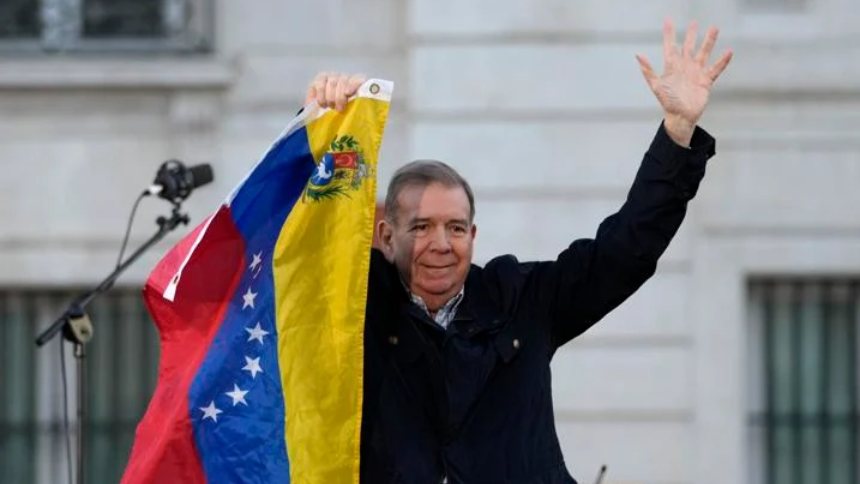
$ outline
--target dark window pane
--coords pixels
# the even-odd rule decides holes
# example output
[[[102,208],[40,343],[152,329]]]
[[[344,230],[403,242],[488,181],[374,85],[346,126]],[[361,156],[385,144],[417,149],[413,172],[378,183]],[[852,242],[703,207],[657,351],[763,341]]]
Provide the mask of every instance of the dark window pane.
[[[160,37],[164,35],[162,16],[163,0],[83,0],[83,36],[90,38],[135,38]]]
[[[88,373],[90,377],[89,406],[89,436],[88,443],[91,447],[89,463],[94,482],[119,482],[128,459],[136,426],[142,417],[154,390],[154,383],[140,376],[157,370],[158,336],[155,328],[144,309],[139,291],[132,290],[124,292],[112,291],[112,297],[104,297],[96,301],[89,310],[90,317],[98,326],[99,333],[89,345]],[[155,358],[151,359],[146,355],[151,352],[155,352]]]
[[[815,281],[769,279],[754,282],[751,286],[750,301],[757,319],[752,321],[761,349],[756,351],[763,373],[760,382],[766,390],[764,401],[753,409],[752,424],[763,426],[761,433],[755,428],[751,436],[762,446],[757,453],[762,455],[763,472],[755,472],[760,478],[753,482],[788,484],[858,484],[858,470],[860,410],[858,387],[858,333],[860,329],[860,281],[833,280]]]
[[[16,291],[0,290],[0,424],[0,483],[43,483],[66,482],[67,465],[65,436],[62,423],[62,389],[60,377],[59,342],[55,340],[45,347],[37,348],[33,343],[37,333],[49,325],[75,295],[71,292],[54,290],[38,291]],[[110,293],[95,300],[88,310],[95,327],[95,336],[87,347],[88,416],[87,421],[88,483],[119,482],[128,458],[136,425],[141,418],[154,390],[159,350],[158,335],[144,308],[139,289],[114,288]],[[66,358],[69,389],[74,397],[76,374],[70,345],[66,345]],[[70,426],[72,442],[77,436],[75,416],[72,412]]]
[[[40,36],[39,4],[39,0],[2,0],[0,3],[0,38],[4,39],[27,38],[36,38]]]
[[[0,360],[2,368],[0,375],[3,383],[0,387],[0,447],[0,479],[4,482],[32,482],[35,478],[35,461],[32,450],[35,446],[35,429],[36,421],[33,414],[35,389],[33,383],[34,373],[36,369],[35,358],[30,343],[35,332],[31,322],[33,315],[32,306],[17,294],[0,294],[0,324],[3,328],[0,334]]]

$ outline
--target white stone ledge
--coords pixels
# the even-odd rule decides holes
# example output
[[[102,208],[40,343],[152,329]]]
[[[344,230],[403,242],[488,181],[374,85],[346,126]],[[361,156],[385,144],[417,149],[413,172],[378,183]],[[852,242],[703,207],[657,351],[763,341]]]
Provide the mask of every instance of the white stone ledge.
[[[857,208],[860,204],[860,193],[857,189],[857,176],[860,171],[856,152],[805,152],[777,151],[748,153],[734,151],[710,164],[706,182],[702,185],[696,206],[696,213],[702,227],[716,227],[744,228],[757,232],[773,232],[785,235],[798,234],[834,233],[843,236],[856,235],[860,229],[860,218],[857,214]]]
[[[224,51],[247,52],[262,48],[301,49],[312,51],[319,49],[353,49],[358,48],[387,49],[402,45],[401,38],[407,5],[401,0],[324,1],[293,1],[263,0],[252,3],[228,0],[218,2],[218,44]]]
[[[483,107],[478,109],[455,107],[442,111],[428,111],[417,108],[411,111],[413,120],[420,123],[437,124],[446,123],[450,124],[461,123],[506,123],[557,122],[652,122],[656,127],[662,119],[662,114],[655,100],[653,107],[630,107],[574,108],[562,107],[540,108],[527,107],[514,109],[502,108],[494,106]]]
[[[261,53],[254,51],[245,54],[239,58],[238,67],[240,74],[235,85],[227,99],[228,107],[233,111],[247,111],[273,108],[278,109],[289,106],[297,110],[300,106],[309,83],[318,72],[329,71],[363,73],[368,76],[392,80],[395,84],[392,102],[392,109],[402,109],[407,105],[406,101],[409,90],[404,57],[397,55],[367,53],[363,55],[357,55],[341,52],[329,55],[310,50],[301,55],[294,55],[270,51]]]
[[[444,122],[415,122],[412,128],[413,152],[422,157],[436,158],[451,163],[471,182],[480,200],[594,199],[624,200],[641,159],[659,125],[659,116],[652,113],[644,120],[615,119],[553,120],[504,121],[492,120],[479,122],[459,120]]]
[[[825,241],[829,239],[836,240],[851,239],[860,240],[860,226],[847,226],[825,225],[805,226],[796,224],[780,226],[763,227],[753,222],[747,224],[731,223],[720,224],[712,222],[702,224],[701,228],[704,235],[714,238],[733,238],[737,239],[760,238],[795,239],[803,239]]]
[[[656,102],[644,82],[634,57],[635,52],[647,52],[653,59],[659,47],[656,43],[623,45],[546,45],[520,44],[512,46],[474,45],[458,47],[421,47],[414,49],[410,59],[410,99],[416,111],[430,113],[447,113],[451,111],[482,112],[489,110],[533,112],[623,110],[656,108]],[[440,72],[450,73],[441,77]]]
[[[476,181],[473,190],[476,198],[482,201],[498,201],[505,202],[516,200],[525,202],[532,201],[579,201],[586,199],[597,201],[604,200],[615,201],[624,199],[629,189],[622,187],[608,186],[579,187],[575,186],[571,187],[560,185],[553,186],[549,185],[537,186],[497,186],[484,188],[480,183],[484,183],[477,177],[473,177]]]
[[[683,410],[575,410],[561,409],[554,412],[556,422],[573,423],[618,423],[622,422],[637,423],[674,423],[693,422],[695,416],[691,411]]]
[[[734,92],[726,93],[718,91],[712,100],[707,112],[705,124],[717,138],[718,158],[744,156],[753,152],[757,155],[748,159],[756,164],[760,156],[771,157],[774,153],[803,152],[831,153],[860,151],[860,139],[856,136],[860,125],[860,92],[855,94],[834,92],[804,93],[777,93],[763,92],[759,94]]]
[[[629,328],[600,330],[601,326],[609,327],[603,320],[558,351],[565,352],[582,350],[603,349],[610,350],[639,349],[643,347],[656,348],[689,348],[693,345],[692,335],[682,333],[688,331],[686,320],[679,323],[669,322],[679,327],[673,327],[661,321],[648,325],[639,321],[649,318],[643,318],[627,321]],[[658,295],[664,299],[673,300],[673,296],[663,293]],[[684,302],[680,299],[674,298],[679,301],[679,307]],[[616,311],[628,303],[624,302]]]
[[[411,45],[421,47],[468,46],[479,44],[498,46],[523,44],[550,45],[601,45],[643,43],[650,43],[656,38],[653,32],[643,33],[613,33],[582,31],[575,31],[521,30],[498,32],[483,32],[479,30],[468,30],[468,31],[449,33],[421,33],[410,36]]]
[[[100,247],[96,250],[85,247],[39,247],[27,250],[14,250],[0,249],[0,285],[19,288],[30,287],[75,287],[92,285],[99,282],[113,270],[118,252],[119,244],[113,247]],[[177,240],[174,236],[168,240],[162,241],[146,253],[120,277],[118,284],[132,287],[141,285],[157,262]]]
[[[452,0],[411,0],[408,12],[409,30],[411,34],[453,34],[475,32],[486,34],[536,31],[565,34],[572,33],[587,34],[648,32],[653,37],[658,37],[662,19],[668,13],[683,19],[691,8],[689,4],[681,0],[661,0],[646,2],[634,0],[617,0],[611,4],[594,0],[573,2],[565,0],[535,0],[528,2],[513,0],[475,0],[467,2]]]
[[[615,412],[635,414],[641,412],[689,412],[692,407],[692,371],[690,365],[692,353],[690,347],[667,347],[643,345],[637,346],[608,348],[587,348],[563,349],[555,354],[552,364],[552,382],[554,406],[557,410],[585,412]]]
[[[555,259],[560,252],[576,239],[594,237],[600,223],[608,216],[616,212],[623,203],[623,196],[616,200],[603,199],[559,200],[476,200],[476,220],[478,231],[475,248],[475,259],[481,262],[502,254],[514,254],[522,261]],[[691,232],[695,228],[688,220],[680,229],[661,260],[661,265],[666,262],[690,261],[692,247]]]
[[[719,89],[728,92],[739,92],[750,91],[754,93],[765,92],[769,94],[782,93],[795,95],[805,93],[835,93],[860,95],[860,64],[847,60],[860,58],[860,46],[855,38],[843,44],[834,45],[830,43],[818,44],[810,42],[799,45],[795,44],[767,42],[725,42],[724,46],[732,46],[736,56],[727,70],[719,81]]]
[[[458,45],[435,45],[415,46],[410,56],[410,100],[416,114],[461,118],[465,115],[492,117],[501,114],[535,116],[567,116],[573,113],[611,113],[650,112],[659,117],[659,109],[652,95],[644,84],[633,56],[639,51],[658,63],[661,56],[658,42],[611,44],[522,43],[506,44],[483,42]],[[844,61],[860,57],[860,47],[853,43],[841,46],[819,45],[766,45],[762,43],[729,39],[723,44],[736,52],[735,58],[717,85],[714,95],[738,99],[756,97],[763,93],[770,97],[779,96],[786,99],[800,95],[815,96],[822,94],[845,97],[860,96],[860,64]],[[452,73],[440,77],[439,72]]]
[[[694,482],[692,471],[695,460],[694,437],[691,424],[684,422],[632,422],[622,420],[614,422],[577,422],[557,421],[557,430],[567,467],[580,482],[591,483],[601,465],[606,464],[608,469],[606,482],[621,483],[642,483],[657,484]]]
[[[233,68],[227,62],[217,59],[170,59],[158,58],[129,60],[125,59],[109,59],[62,58],[54,59],[0,60],[0,89],[77,89],[110,88],[133,89],[145,88],[166,89],[184,88],[197,89],[221,89],[229,87],[234,77]]]
[[[794,136],[790,134],[776,134],[765,137],[754,137],[747,135],[732,136],[732,134],[725,135],[721,133],[719,144],[719,153],[724,155],[730,152],[758,152],[767,153],[792,151],[793,152],[806,152],[853,153],[860,152],[860,141],[855,134],[843,133],[830,134],[822,136],[815,134],[799,133]]]
[[[811,236],[788,237],[772,235],[745,237],[709,237],[703,242],[701,250],[708,259],[700,259],[696,277],[707,278],[710,283],[712,269],[706,263],[716,266],[726,265],[725,274],[732,282],[724,287],[717,284],[713,286],[724,293],[715,295],[710,292],[704,297],[694,296],[691,302],[697,330],[714,330],[703,323],[714,319],[728,321],[739,313],[734,312],[734,306],[723,312],[707,313],[710,307],[722,307],[715,303],[742,286],[744,279],[751,275],[809,276],[813,277],[852,276],[860,272],[860,237],[852,238],[842,237],[819,238]],[[721,323],[715,327],[721,332],[725,325]],[[715,279],[722,284],[729,279]],[[696,305],[700,301],[706,301],[705,306]],[[701,286],[695,286],[693,294],[701,296],[695,289]],[[704,281],[695,281],[700,285]]]

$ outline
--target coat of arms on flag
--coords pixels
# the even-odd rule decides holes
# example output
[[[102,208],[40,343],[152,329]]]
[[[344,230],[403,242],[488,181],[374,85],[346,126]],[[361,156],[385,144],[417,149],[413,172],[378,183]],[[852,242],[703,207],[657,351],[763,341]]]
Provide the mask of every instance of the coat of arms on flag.
[[[349,196],[349,192],[358,189],[366,178],[372,175],[370,166],[365,162],[363,150],[353,135],[344,134],[333,139],[330,144],[330,150],[324,154],[311,178],[306,193],[307,199],[314,201],[319,201],[339,196]]]

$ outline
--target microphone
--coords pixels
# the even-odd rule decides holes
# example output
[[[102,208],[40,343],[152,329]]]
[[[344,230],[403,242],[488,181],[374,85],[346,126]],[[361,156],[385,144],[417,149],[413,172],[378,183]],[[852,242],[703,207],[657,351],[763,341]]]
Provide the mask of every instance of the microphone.
[[[178,203],[186,199],[194,189],[213,181],[214,177],[211,165],[203,164],[187,167],[178,160],[173,159],[165,162],[160,166],[152,185],[143,192],[143,196],[156,195],[171,202]]]

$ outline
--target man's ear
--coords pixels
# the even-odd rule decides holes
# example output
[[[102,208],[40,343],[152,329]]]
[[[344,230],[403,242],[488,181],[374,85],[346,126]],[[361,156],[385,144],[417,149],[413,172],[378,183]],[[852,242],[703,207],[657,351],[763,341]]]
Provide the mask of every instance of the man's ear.
[[[377,228],[377,237],[379,246],[387,260],[392,263],[394,262],[393,231],[394,229],[392,224],[384,219],[383,219],[379,221]]]

